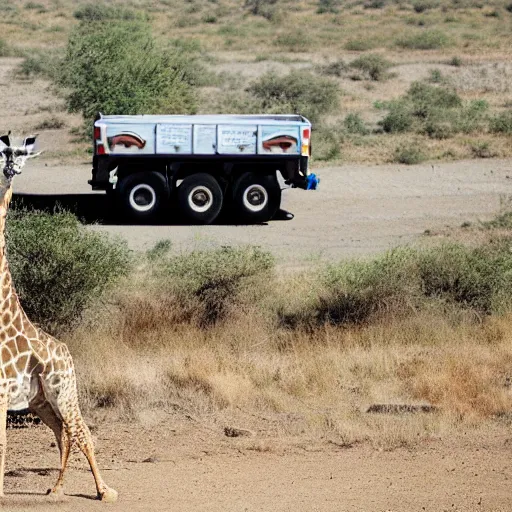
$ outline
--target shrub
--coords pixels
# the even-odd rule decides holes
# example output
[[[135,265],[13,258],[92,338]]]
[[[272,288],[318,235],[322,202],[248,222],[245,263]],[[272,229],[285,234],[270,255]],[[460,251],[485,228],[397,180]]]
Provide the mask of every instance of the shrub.
[[[106,235],[90,231],[80,224],[76,217],[68,213],[49,214],[40,212],[22,212],[11,210],[7,225],[7,247],[13,279],[22,304],[29,317],[51,333],[57,333],[72,327],[80,320],[84,311],[107,289],[130,271],[130,254],[125,243],[118,240],[110,239]]]
[[[377,46],[375,40],[371,38],[367,38],[365,39],[361,39],[349,40],[344,46],[345,49],[351,51],[366,51],[374,48]]]
[[[410,249],[396,249],[370,261],[352,261],[342,262],[336,265],[329,265],[321,277],[325,290],[319,299],[315,316],[319,321],[336,324],[361,323],[369,321],[372,317],[389,313],[405,313],[416,305],[421,296],[417,270],[417,253]]]
[[[453,56],[448,62],[448,64],[454,66],[454,67],[458,67],[462,66],[463,62],[461,58],[457,56]]]
[[[415,12],[420,13],[424,12],[427,10],[432,9],[438,6],[438,2],[434,0],[417,0],[413,2],[413,8]]]
[[[404,164],[408,165],[412,165],[420,163],[426,159],[426,156],[418,146],[418,144],[402,144],[397,147],[395,151],[394,160],[395,162]]]
[[[150,32],[148,23],[143,22],[118,21],[106,23],[92,23],[82,22],[71,34],[59,79],[59,83],[69,88],[70,92],[67,98],[68,109],[72,112],[81,112],[87,123],[100,111],[106,114],[145,114],[156,113],[179,114],[194,112],[196,107],[196,96],[193,85],[198,72],[192,55],[177,51],[165,51],[157,46]]]
[[[46,119],[45,119],[34,127],[37,130],[49,130],[60,129],[64,127],[65,126],[65,122],[61,119],[58,118],[54,116],[51,117]]]
[[[74,13],[74,17],[78,20],[92,22],[119,20],[128,20],[147,19],[146,15],[139,11],[135,11],[119,6],[120,5],[112,6],[107,4],[97,3],[89,3],[91,4],[86,4],[78,8]]]
[[[2,39],[0,39],[0,57],[6,57],[10,56],[10,48],[6,42]]]
[[[442,139],[450,137],[456,133],[468,133],[482,127],[486,119],[485,111],[488,103],[478,101],[465,105],[454,90],[444,87],[439,87],[415,81],[411,86],[407,93],[401,98],[385,104],[390,113],[379,123],[387,133],[397,133],[409,131],[414,131],[427,134],[433,138]]]
[[[351,134],[368,135],[370,132],[361,118],[359,114],[355,113],[351,113],[346,116],[343,122],[344,127],[347,132]]]
[[[386,4],[386,0],[370,0],[366,2],[365,1],[364,8],[367,9],[379,9],[383,8]]]
[[[238,248],[226,247],[217,250],[197,251],[167,258],[156,266],[155,273],[158,280],[170,293],[174,294],[184,310],[184,318],[192,318],[204,327],[214,324],[225,319],[233,305],[242,306],[241,295],[249,290],[252,297],[271,279],[270,275],[275,264],[272,255],[256,247],[247,246]]]
[[[388,76],[387,71],[393,64],[382,56],[375,54],[369,54],[358,57],[350,63],[350,67],[360,70],[370,79],[376,81],[380,81],[386,79]]]
[[[288,33],[282,34],[276,38],[276,42],[278,46],[284,47],[287,51],[292,52],[303,52],[308,51],[311,47],[311,40],[308,35],[301,32],[292,32]]]
[[[404,102],[397,101],[390,104],[390,111],[380,123],[384,131],[388,133],[401,133],[409,131],[412,129],[414,122],[414,118],[408,105]]]
[[[336,61],[319,67],[319,72],[326,75],[341,77],[347,74],[350,68],[342,59]]]
[[[245,7],[254,15],[263,15],[266,13],[270,6],[274,6],[279,0],[245,0]]]
[[[45,12],[45,6],[42,4],[29,1],[24,6],[25,9],[30,10],[37,10],[41,12]]]
[[[490,132],[500,134],[505,134],[512,135],[512,110],[509,110],[496,115],[490,119]]]
[[[340,0],[319,0],[318,2],[317,13],[321,14],[324,13],[337,13],[339,9],[341,2]]]
[[[485,141],[478,141],[470,144],[470,149],[474,158],[492,158],[496,156],[496,154],[491,148],[489,142]]]
[[[337,85],[329,79],[321,77],[302,71],[292,71],[288,75],[280,76],[272,72],[265,74],[248,88],[248,91],[261,101],[262,108],[268,112],[279,113],[299,113],[305,116],[313,122],[317,122],[321,116],[337,108],[339,91]]]
[[[445,78],[440,70],[436,68],[437,69],[431,69],[430,72],[428,80],[429,82],[439,84],[445,82]]]
[[[341,136],[336,129],[329,127],[321,127],[312,131],[312,147],[314,148],[312,155],[315,160],[322,161],[327,161],[336,159],[341,156],[341,142],[342,144]]]
[[[512,253],[510,249],[510,239],[503,239],[476,247],[468,247],[461,244],[445,244],[426,250],[399,248],[367,261],[362,260],[346,261],[329,265],[318,274],[320,289],[311,300],[304,301],[300,308],[277,311],[279,323],[286,326],[314,328],[326,323],[339,325],[354,324],[363,324],[387,315],[395,318],[422,309],[472,311],[479,315],[506,312],[512,305],[512,298],[509,292],[512,282]]]
[[[507,11],[512,13],[512,3],[510,3],[506,5],[506,9]]]
[[[431,250],[421,254],[419,262],[419,268],[423,292],[426,297],[436,297],[485,314],[502,312],[510,306],[510,295],[508,291],[512,283],[512,257],[509,240],[504,240],[474,248],[470,248],[456,244],[447,244],[436,250]]]
[[[397,40],[397,45],[403,48],[425,50],[437,49],[447,47],[450,43],[448,36],[443,32],[436,29],[426,30],[416,34],[402,37]]]

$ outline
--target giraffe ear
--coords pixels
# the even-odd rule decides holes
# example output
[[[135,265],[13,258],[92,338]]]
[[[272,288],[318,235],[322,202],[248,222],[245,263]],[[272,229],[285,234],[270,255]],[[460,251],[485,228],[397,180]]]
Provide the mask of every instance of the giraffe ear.
[[[0,136],[0,140],[5,146],[9,147],[10,145],[10,140],[9,135],[2,135],[4,136]]]
[[[30,154],[32,151],[34,147],[36,139],[36,136],[32,136],[25,138],[23,145],[27,152],[28,153]]]

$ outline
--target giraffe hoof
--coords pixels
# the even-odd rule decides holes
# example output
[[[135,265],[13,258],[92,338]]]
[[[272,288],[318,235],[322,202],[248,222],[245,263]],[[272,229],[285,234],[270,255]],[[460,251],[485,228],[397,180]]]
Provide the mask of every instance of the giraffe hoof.
[[[58,500],[64,497],[64,492],[61,486],[60,488],[47,489],[47,494],[51,499]]]
[[[102,501],[108,503],[112,503],[117,501],[118,497],[118,492],[115,490],[111,488],[106,488],[105,490],[98,494],[98,498]]]

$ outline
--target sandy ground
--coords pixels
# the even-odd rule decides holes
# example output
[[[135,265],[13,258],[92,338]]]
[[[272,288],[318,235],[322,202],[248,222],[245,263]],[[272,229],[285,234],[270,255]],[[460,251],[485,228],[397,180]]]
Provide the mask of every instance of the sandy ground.
[[[493,217],[507,201],[512,193],[512,160],[479,160],[406,166],[397,165],[367,166],[345,165],[341,167],[317,169],[322,181],[318,191],[305,191],[298,189],[284,190],[282,207],[296,215],[292,221],[272,221],[265,225],[237,226],[226,223],[209,226],[181,225],[171,218],[159,225],[147,226],[132,226],[112,219],[104,193],[92,193],[87,181],[90,177],[90,165],[53,167],[35,160],[28,163],[24,173],[14,183],[15,194],[26,203],[53,209],[57,203],[74,209],[97,229],[124,236],[135,250],[149,248],[161,239],[170,239],[178,251],[205,245],[256,244],[272,251],[284,263],[292,266],[303,265],[312,260],[337,258],[374,253],[416,240],[427,230],[435,232],[449,226],[458,227],[464,222],[475,222]]]
[[[93,501],[95,493],[91,474],[87,471],[84,458],[73,457],[67,478],[66,495],[56,503],[43,494],[56,478],[58,463],[57,449],[51,447],[52,435],[44,426],[8,431],[9,447],[7,465],[6,496],[0,503],[2,510],[74,511],[101,510],[124,511],[206,511],[210,512],[241,511],[379,511],[407,512],[420,511],[475,511],[494,512],[511,510],[512,494],[510,487],[512,472],[510,431],[506,429],[489,430],[484,437],[470,430],[454,439],[436,439],[413,450],[378,451],[366,446],[345,449],[326,442],[314,444],[306,441],[287,443],[282,439],[266,445],[265,451],[256,449],[259,432],[253,441],[223,437],[221,429],[202,429],[177,418],[170,417],[160,423],[146,428],[129,425],[104,425],[95,432],[98,442],[98,457],[105,479],[120,492],[120,501],[112,506]]]

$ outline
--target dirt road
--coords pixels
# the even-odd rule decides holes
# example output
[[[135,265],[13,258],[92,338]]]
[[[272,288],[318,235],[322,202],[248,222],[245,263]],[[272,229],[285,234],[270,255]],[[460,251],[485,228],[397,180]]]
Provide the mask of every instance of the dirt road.
[[[512,494],[510,487],[512,473],[510,432],[505,429],[486,432],[485,437],[471,430],[455,439],[437,439],[414,450],[399,449],[392,452],[377,451],[367,446],[344,449],[332,444],[314,444],[304,440],[286,445],[286,439],[259,444],[260,440],[227,439],[219,432],[192,427],[169,418],[166,422],[147,427],[124,425],[103,425],[97,433],[100,463],[106,480],[120,492],[120,501],[112,506],[90,500],[94,497],[93,481],[83,458],[73,457],[67,479],[66,496],[55,503],[43,494],[56,478],[58,462],[57,449],[49,447],[53,437],[46,427],[9,431],[8,474],[6,478],[6,498],[0,502],[1,509],[16,512],[28,510],[48,511],[182,511],[228,512],[233,511],[311,512],[315,511],[358,512],[471,511],[494,512],[511,510]]]
[[[272,251],[284,262],[291,265],[301,264],[312,258],[330,259],[378,252],[417,239],[427,230],[435,230],[491,217],[500,209],[500,203],[512,194],[512,160],[476,160],[448,163],[426,164],[408,167],[395,164],[383,166],[357,166],[348,164],[341,167],[318,169],[322,180],[319,191],[286,190],[283,195],[283,207],[296,215],[292,221],[271,221],[268,225],[240,226],[225,224],[209,226],[183,226],[170,221],[161,225],[149,226],[120,225],[108,220],[108,206],[103,193],[92,193],[87,183],[90,173],[90,165],[54,167],[35,160],[28,164],[24,173],[15,180],[15,191],[24,201],[52,208],[56,202],[74,208],[91,223],[98,222],[94,228],[126,237],[133,248],[149,248],[157,241],[166,238],[170,239],[178,250],[209,244],[221,245],[242,243],[259,245]]]

